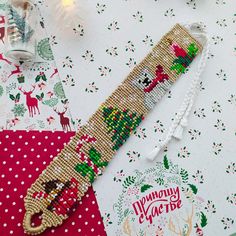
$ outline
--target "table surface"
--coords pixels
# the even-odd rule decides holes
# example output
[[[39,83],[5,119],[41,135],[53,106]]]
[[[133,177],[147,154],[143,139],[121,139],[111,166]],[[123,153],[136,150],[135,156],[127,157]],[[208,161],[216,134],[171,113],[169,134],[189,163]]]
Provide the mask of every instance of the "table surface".
[[[1,109],[0,113],[3,129],[62,129],[59,118],[53,109],[55,106],[42,104],[46,100],[55,99],[58,110],[68,106],[66,116],[72,115],[71,128],[75,129],[85,123],[98,107],[125,78],[135,65],[139,63],[164,34],[177,22],[187,22],[203,21],[207,26],[211,40],[211,48],[206,69],[202,77],[201,87],[182,140],[170,142],[165,153],[161,153],[155,162],[150,163],[145,160],[146,154],[152,150],[160,139],[164,138],[173,117],[183,99],[185,90],[193,78],[197,62],[192,65],[188,73],[182,77],[156,107],[123,148],[119,151],[103,176],[94,184],[100,209],[108,235],[135,235],[193,235],[226,236],[236,232],[236,191],[234,187],[236,175],[235,147],[236,131],[234,119],[236,112],[236,95],[234,78],[235,74],[236,45],[235,40],[236,29],[235,0],[194,1],[186,0],[166,1],[124,0],[110,1],[106,0],[100,1],[85,0],[80,2],[82,6],[83,19],[78,26],[59,33],[49,9],[43,1],[38,1],[52,48],[55,61],[47,61],[49,69],[45,71],[47,80],[38,82],[34,96],[41,95],[41,82],[47,85],[42,90],[47,99],[39,99],[41,115],[30,117],[24,109],[26,103],[22,100],[15,104],[10,94],[14,96],[18,93],[16,85],[11,88],[11,83],[16,83],[1,76],[1,85],[3,92],[0,102]],[[143,198],[149,193],[169,189],[175,189],[179,186],[179,197],[182,201],[182,207],[178,210],[164,213],[154,217],[152,223],[145,221],[142,225],[138,221],[140,215],[136,215],[132,204]],[[29,90],[32,79],[37,75],[37,71],[32,75],[24,71],[28,81],[23,84]],[[14,111],[19,111],[17,125],[7,126],[8,121],[15,118]],[[50,79],[57,65],[59,73]],[[1,66],[2,76],[10,70],[2,68],[5,64]],[[18,109],[13,109],[18,104],[24,104]],[[124,187],[128,180],[134,183]],[[142,177],[142,182],[137,183]]]

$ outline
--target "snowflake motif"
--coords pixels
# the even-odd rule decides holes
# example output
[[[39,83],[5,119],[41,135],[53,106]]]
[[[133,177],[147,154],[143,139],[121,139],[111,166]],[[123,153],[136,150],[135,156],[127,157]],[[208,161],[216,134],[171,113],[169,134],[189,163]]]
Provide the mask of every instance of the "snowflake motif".
[[[118,25],[118,22],[116,21],[114,21],[110,23],[107,28],[109,29],[107,30],[116,31],[120,29]]]
[[[227,196],[226,200],[231,204],[235,205],[236,207],[236,193],[232,193],[231,195]]]
[[[219,43],[223,42],[223,38],[219,36],[213,36],[212,39],[213,44],[216,45],[221,44]]]
[[[72,76],[72,75],[67,74],[65,78],[65,79],[62,80],[62,81],[66,86],[70,86],[71,87],[75,86],[75,81],[73,77]]]
[[[91,51],[87,50],[86,50],[85,54],[82,55],[82,58],[84,58],[84,60],[92,62],[94,61],[94,57]]]
[[[227,75],[223,69],[220,69],[220,71],[216,73],[216,74],[219,80],[220,79],[224,81],[228,80],[227,79]]]
[[[127,154],[129,162],[132,163],[130,162],[135,162],[140,159],[140,153],[135,151],[129,151]]]
[[[104,4],[97,3],[96,7],[97,11],[98,14],[102,14],[105,10],[106,9],[106,5]]]
[[[227,217],[223,217],[221,221],[223,224],[225,230],[228,229],[230,229],[234,223],[234,220],[231,218]]]
[[[198,108],[198,109],[194,111],[194,115],[198,117],[198,118],[202,118],[202,119],[206,117],[205,113],[205,109],[203,108]]]
[[[100,88],[96,87],[95,82],[91,82],[93,83],[89,83],[88,87],[85,89],[85,92],[90,93],[96,93],[99,89]]]
[[[226,169],[226,173],[231,174],[236,174],[236,163],[231,162],[227,167]]]
[[[184,148],[181,148],[178,154],[178,157],[181,158],[189,158],[189,157],[191,153],[188,151],[186,146],[182,147]]]
[[[114,182],[121,182],[125,175],[123,169],[119,171],[117,171],[116,175],[113,179]]]
[[[216,4],[221,5],[227,4],[226,3],[226,1],[224,0],[216,0]]]
[[[217,130],[225,131],[226,130],[226,126],[225,125],[222,121],[223,120],[217,119],[217,123],[213,126],[216,128],[217,128]]]
[[[152,47],[154,45],[153,40],[151,37],[152,36],[146,35],[144,39],[142,41],[144,44]]]
[[[111,73],[111,69],[109,67],[105,66],[100,66],[98,69],[100,73],[100,76],[103,77],[104,77]]]
[[[226,19],[220,19],[216,21],[216,24],[220,26],[221,27],[227,27]]]
[[[129,68],[133,68],[136,64],[136,62],[134,58],[129,58],[129,60],[126,64]]]
[[[222,111],[221,105],[218,103],[220,102],[214,101],[212,107],[212,111],[217,113],[221,113]]]
[[[188,6],[195,10],[196,8],[196,4],[197,6],[196,1],[197,0],[187,0],[186,3]]]
[[[104,225],[107,227],[108,225],[112,224],[111,217],[110,218],[110,213],[105,213],[103,217],[102,217]]]
[[[215,155],[219,155],[222,150],[223,146],[222,143],[217,143],[213,142],[213,147],[212,145],[213,151],[213,152]]]
[[[51,35],[49,39],[49,40],[50,45],[54,46],[52,45],[57,45],[58,43],[56,39],[56,36],[55,35]]]
[[[15,104],[13,109],[11,110],[14,114],[16,117],[23,117],[25,113],[27,110],[24,105],[25,104]]]
[[[193,178],[195,182],[200,183],[198,184],[203,184],[204,182],[204,177],[202,173],[202,171],[198,170],[197,170],[196,174],[192,175]]]
[[[191,138],[191,140],[196,140],[201,134],[202,133],[198,130],[194,129],[191,129],[187,132],[190,134]]]
[[[72,59],[70,56],[66,56],[62,63],[63,68],[73,68],[74,66]]]
[[[236,95],[231,94],[229,100],[228,98],[228,102],[232,103],[231,104],[236,106]]]
[[[140,22],[143,22],[144,18],[141,12],[139,11],[138,11],[134,14],[133,15],[134,19],[135,19]]]
[[[168,8],[164,14],[165,17],[167,17],[171,18],[175,16],[174,11],[173,9],[169,8],[169,10]]]
[[[139,138],[145,140],[143,139],[147,138],[146,132],[146,128],[141,128],[139,127],[134,131],[134,135]]]
[[[112,47],[108,49],[106,49],[106,53],[111,56],[115,56],[113,57],[118,56],[118,51],[117,53],[118,48],[116,47]]]
[[[83,25],[79,24],[78,23],[77,27],[73,28],[73,32],[77,35],[82,36],[84,36],[84,29]]]
[[[210,213],[216,213],[216,208],[214,203],[212,202],[214,201],[208,200],[205,207],[205,210]]]
[[[135,51],[135,47],[132,41],[128,41],[125,47],[125,51],[134,52]]]
[[[163,133],[165,130],[163,123],[159,120],[158,119],[155,123],[154,127],[154,131],[155,133],[158,132]]]

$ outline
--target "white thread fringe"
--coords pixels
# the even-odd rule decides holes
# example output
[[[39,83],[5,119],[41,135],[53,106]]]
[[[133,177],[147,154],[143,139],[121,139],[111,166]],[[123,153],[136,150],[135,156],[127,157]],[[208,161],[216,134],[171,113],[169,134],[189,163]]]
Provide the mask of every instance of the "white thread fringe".
[[[146,158],[149,160],[153,161],[158,155],[161,150],[169,143],[172,138],[173,137],[179,140],[182,139],[184,129],[188,124],[188,118],[192,108],[194,101],[200,82],[200,77],[206,65],[207,59],[209,52],[209,40],[204,24],[201,22],[197,23],[196,23],[185,25],[184,26],[189,29],[196,38],[200,38],[205,39],[205,45],[202,52],[201,58],[198,65],[197,71],[195,75],[195,79],[193,80],[189,89],[185,96],[184,100],[168,131],[166,138],[158,143],[157,147],[152,150],[153,151],[149,153]],[[197,30],[201,32],[197,33],[199,32],[194,32],[194,30],[196,31]]]

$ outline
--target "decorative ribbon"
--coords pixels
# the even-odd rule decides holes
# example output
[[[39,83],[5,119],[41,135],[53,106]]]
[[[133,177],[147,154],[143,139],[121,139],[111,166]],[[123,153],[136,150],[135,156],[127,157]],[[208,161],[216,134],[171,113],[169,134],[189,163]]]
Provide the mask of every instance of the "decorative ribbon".
[[[65,219],[68,218],[97,176],[101,175],[105,168],[122,145],[124,144],[131,134],[139,125],[156,103],[159,101],[181,74],[185,72],[198,53],[202,51],[202,46],[187,29],[177,23],[160,41],[139,65],[137,65],[124,81],[100,107],[92,116],[87,123],[77,133],[39,177],[29,189],[25,198],[25,204],[26,212],[23,223],[26,233],[31,234],[39,234],[51,227],[55,227],[62,224]],[[41,224],[35,227],[31,225],[32,216],[40,212],[42,219]]]

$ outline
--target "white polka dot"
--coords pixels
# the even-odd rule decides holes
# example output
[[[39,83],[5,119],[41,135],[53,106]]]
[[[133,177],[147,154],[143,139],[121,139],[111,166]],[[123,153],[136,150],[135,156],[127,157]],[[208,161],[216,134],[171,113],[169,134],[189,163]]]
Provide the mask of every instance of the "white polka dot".
[[[39,171],[39,168],[34,169],[37,171]]]
[[[45,162],[44,160],[43,165],[46,165],[46,161]]]
[[[95,201],[92,201],[92,204],[95,204]]]
[[[9,168],[9,172],[13,171],[12,170],[12,168]]]
[[[47,152],[47,148],[46,149],[45,147],[44,152]]]
[[[8,139],[9,137],[9,135],[6,135],[5,138]]]
[[[85,207],[85,211],[88,211],[90,209],[86,208]]]
[[[28,142],[25,142],[25,145],[28,145]]]
[[[5,148],[4,147],[4,151],[7,151],[9,149]]]
[[[21,136],[20,134],[19,139],[22,139],[22,135]]]
[[[32,139],[35,139],[35,136],[32,136]]]
[[[96,216],[93,214],[90,216],[93,218]]]
[[[2,202],[0,202],[0,207],[2,204]]]
[[[21,163],[18,161],[17,160],[16,165],[19,165]]]
[[[13,202],[12,204],[13,206],[16,205],[16,202]]]
[[[27,155],[26,154],[22,157],[27,158]]]
[[[6,161],[3,161],[2,164],[5,165],[6,163]]]
[[[73,225],[75,225],[75,222],[70,223]]]
[[[40,158],[40,155],[39,154],[35,157]]]
[[[48,139],[48,136],[45,136],[45,139]]]
[[[99,220],[98,222],[99,226],[101,223]]]
[[[18,174],[17,175],[16,173],[15,178],[18,178]]]
[[[88,222],[86,220],[85,225],[88,225]]]
[[[27,168],[22,168],[23,173],[26,169]]]
[[[11,219],[14,220],[16,218],[13,216],[11,216]]]
[[[58,137],[59,141],[61,138],[59,135]]]
[[[21,200],[24,196],[22,195],[20,195]]]
[[[78,218],[82,218],[82,215],[79,215]]]
[[[6,198],[9,199],[10,197],[10,195],[6,195]]]
[[[24,185],[24,181],[21,181],[21,185]]]
[[[10,234],[13,234],[14,233],[13,230],[10,230]]]
[[[94,228],[93,229],[92,227],[91,232],[94,232]]]
[[[11,153],[10,158],[13,158],[15,156],[12,154]]]
[[[2,173],[1,178],[5,178],[5,175],[3,174]]]
[[[54,142],[51,142],[52,147],[54,144]]]
[[[6,214],[8,211],[8,209],[3,210],[5,211]]]
[[[68,229],[65,229],[65,233],[69,232],[68,231]]]
[[[0,188],[0,192],[3,192],[3,188]]]
[[[33,161],[30,161],[29,164],[32,165],[33,165]]]
[[[7,184],[10,185],[11,185],[11,181],[8,181]]]
[[[13,191],[16,192],[17,190],[17,188],[14,188]]]
[[[89,194],[86,194],[87,199],[89,196]]]
[[[78,229],[78,232],[81,232],[81,229]]]
[[[12,142],[11,145],[15,145],[15,142]]]
[[[17,210],[20,212],[22,212],[22,209]]]
[[[21,223],[18,223],[17,226],[20,227],[21,225]]]
[[[17,151],[20,152],[21,150],[21,148],[18,148]]]
[[[41,144],[41,142],[38,142],[39,147]]]
[[[34,148],[31,148],[31,152],[34,152]]]
[[[32,175],[30,174],[29,173],[28,178],[32,178]]]
[[[7,227],[7,223],[5,223],[4,222],[3,227]]]
[[[54,233],[56,231],[53,229],[52,228],[51,233]]]

